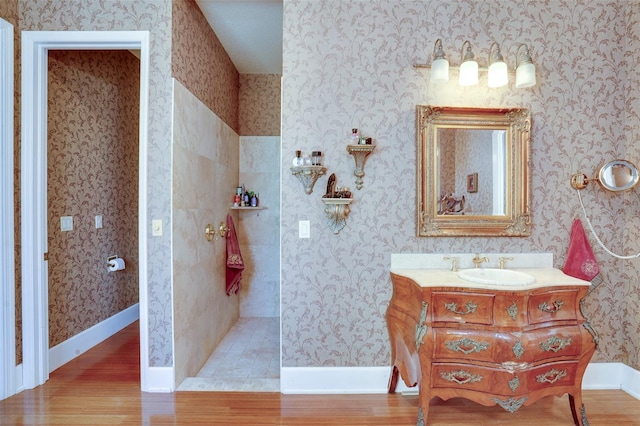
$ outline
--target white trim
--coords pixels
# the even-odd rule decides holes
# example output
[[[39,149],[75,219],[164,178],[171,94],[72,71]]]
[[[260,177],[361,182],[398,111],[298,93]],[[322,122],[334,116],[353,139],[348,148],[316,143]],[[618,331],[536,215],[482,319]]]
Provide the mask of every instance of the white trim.
[[[53,347],[49,351],[49,357],[50,373],[73,359],[112,336],[132,323],[139,319],[139,306],[137,303],[114,315]]]
[[[14,374],[16,358],[15,349],[16,345],[15,330],[15,276],[14,211],[15,207],[14,198],[14,70],[14,34],[13,25],[0,18],[0,162],[1,168],[0,185],[0,270],[0,323],[14,326],[0,327],[0,385],[0,401],[16,393]]]
[[[390,367],[283,367],[281,371],[281,394],[372,394],[387,393],[389,375],[391,371]],[[584,375],[582,389],[620,389],[640,400],[640,372],[622,363],[590,363]],[[417,394],[418,387],[408,388],[400,378],[395,392],[406,394]]]
[[[140,121],[139,152],[139,282],[141,385],[143,391],[147,390],[146,377],[149,366],[148,347],[148,309],[147,288],[148,284],[147,239],[147,169],[149,70],[149,31],[22,31],[22,113],[21,188],[22,218],[22,260],[23,376],[24,387],[28,389],[44,383],[49,377],[47,270],[43,255],[47,250],[46,205],[46,164],[47,50],[109,49],[114,50],[140,50]]]
[[[175,391],[174,367],[148,367],[147,386],[147,392],[168,393]]]

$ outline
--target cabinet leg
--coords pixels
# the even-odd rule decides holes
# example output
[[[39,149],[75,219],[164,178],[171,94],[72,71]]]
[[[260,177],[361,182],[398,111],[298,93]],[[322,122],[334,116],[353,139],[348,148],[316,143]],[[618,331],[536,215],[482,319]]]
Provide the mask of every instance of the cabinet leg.
[[[428,406],[424,409],[421,405],[419,408],[417,421],[416,426],[426,426],[427,422],[426,420],[428,415]]]
[[[581,395],[577,396],[569,395],[569,401],[572,414],[574,420],[574,424],[578,426],[590,426],[587,418],[586,411],[585,407],[582,401]],[[579,406],[579,411],[577,410]]]
[[[394,364],[391,369],[391,372],[388,383],[388,393],[395,393],[395,392],[397,385],[399,374],[399,370]]]

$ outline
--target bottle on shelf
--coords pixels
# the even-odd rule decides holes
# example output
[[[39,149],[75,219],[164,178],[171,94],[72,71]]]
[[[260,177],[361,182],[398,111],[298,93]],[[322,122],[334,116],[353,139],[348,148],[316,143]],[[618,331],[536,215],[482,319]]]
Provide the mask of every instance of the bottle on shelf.
[[[295,156],[293,159],[293,166],[296,167],[304,165],[303,163],[302,152],[301,150],[296,150]]]

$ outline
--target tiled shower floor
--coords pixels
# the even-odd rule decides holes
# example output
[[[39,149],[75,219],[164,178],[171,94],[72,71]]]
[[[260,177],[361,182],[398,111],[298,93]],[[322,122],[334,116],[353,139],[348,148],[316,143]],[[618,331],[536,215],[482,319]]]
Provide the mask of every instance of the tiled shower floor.
[[[280,392],[279,318],[252,318],[240,317],[196,376],[188,378],[178,387],[177,391],[232,391],[255,392]]]

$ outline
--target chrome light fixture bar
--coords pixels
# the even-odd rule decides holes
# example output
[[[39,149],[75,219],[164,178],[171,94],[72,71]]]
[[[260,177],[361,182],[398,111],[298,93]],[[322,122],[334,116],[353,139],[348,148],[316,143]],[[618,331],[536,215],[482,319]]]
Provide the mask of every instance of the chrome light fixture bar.
[[[432,64],[414,64],[414,68],[426,68],[431,69],[430,83],[441,83],[449,81],[449,69],[459,70],[459,78],[458,82],[460,86],[470,86],[478,84],[478,71],[488,71],[488,87],[493,88],[502,87],[508,84],[508,75],[510,71],[497,42],[492,43],[489,50],[488,67],[479,67],[472,49],[471,44],[468,40],[463,43],[461,50],[461,63],[459,67],[451,66],[446,58],[441,39],[437,39],[434,45]],[[534,86],[536,82],[535,66],[533,62],[527,44],[519,44],[516,54],[515,62],[516,88],[526,88]]]

